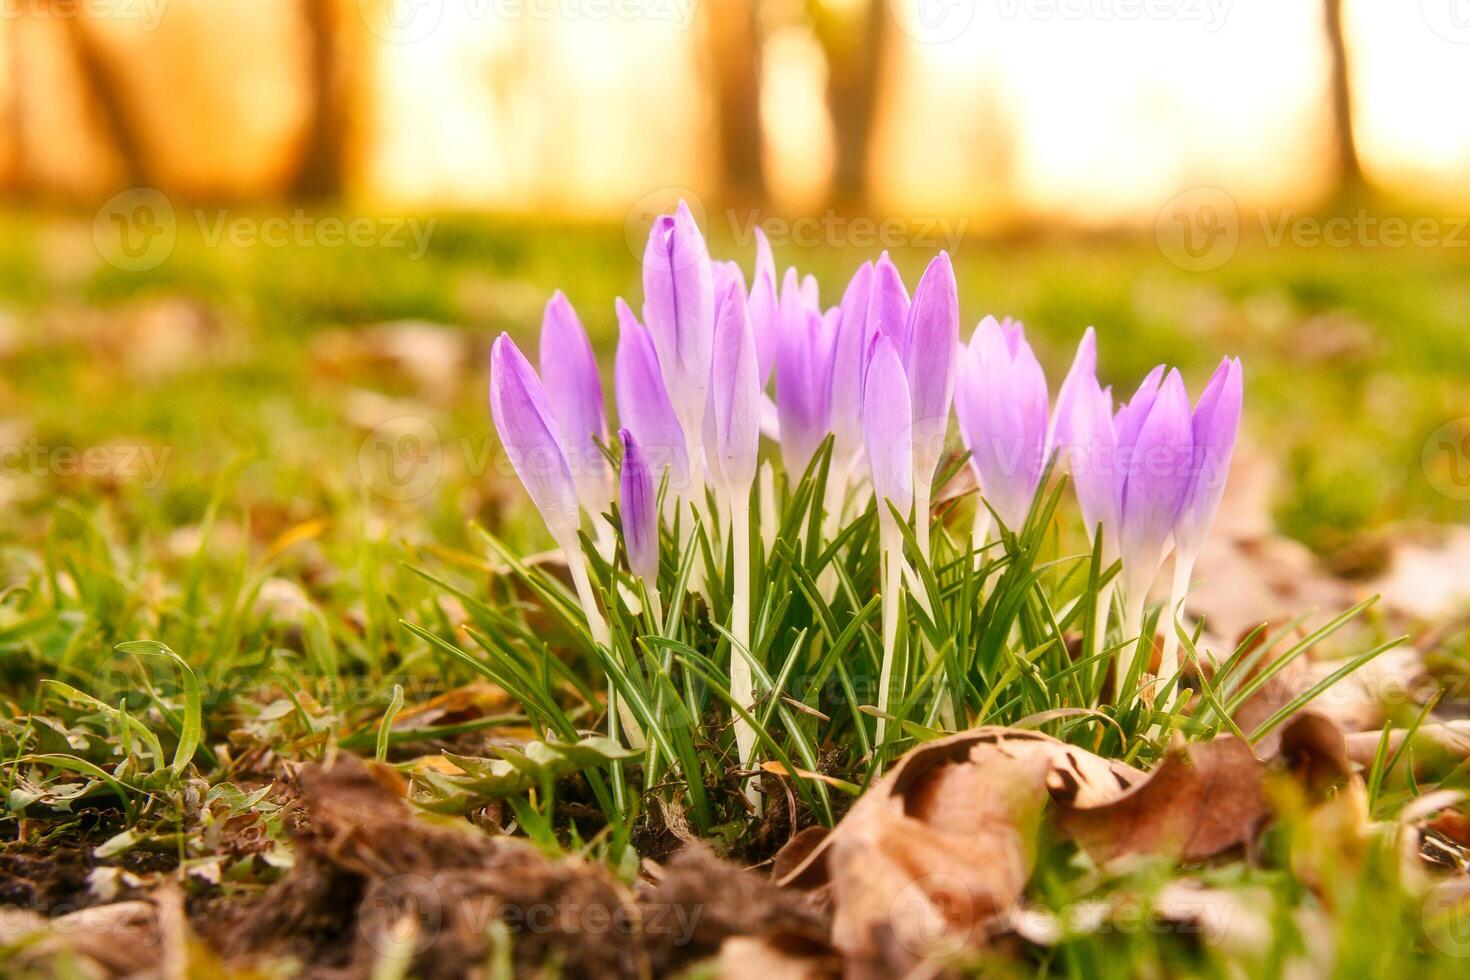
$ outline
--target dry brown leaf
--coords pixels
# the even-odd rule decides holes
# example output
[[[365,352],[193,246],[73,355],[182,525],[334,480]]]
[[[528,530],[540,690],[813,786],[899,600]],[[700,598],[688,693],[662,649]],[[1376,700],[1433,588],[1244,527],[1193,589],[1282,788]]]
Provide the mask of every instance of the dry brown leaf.
[[[1172,749],[1148,776],[1119,797],[1102,805],[1084,806],[1062,801],[1057,810],[1058,823],[1094,860],[1103,863],[1134,854],[1162,854],[1186,861],[1199,861],[1250,841],[1268,813],[1263,783],[1265,768],[1246,742],[1233,735]]]
[[[841,976],[841,962],[829,947],[798,936],[735,936],[723,942],[717,964],[717,976],[723,980],[822,980]]]
[[[819,840],[812,834],[799,835],[777,859],[780,884],[804,887],[828,886],[833,907],[832,945],[850,959],[900,972],[922,958],[946,956],[983,941],[985,920],[1008,909],[1019,899],[1031,870],[1042,811],[1051,795],[1095,803],[1115,797],[1143,774],[1033,731],[984,728],[923,744],[899,760],[894,769],[867,792],[834,831]]]

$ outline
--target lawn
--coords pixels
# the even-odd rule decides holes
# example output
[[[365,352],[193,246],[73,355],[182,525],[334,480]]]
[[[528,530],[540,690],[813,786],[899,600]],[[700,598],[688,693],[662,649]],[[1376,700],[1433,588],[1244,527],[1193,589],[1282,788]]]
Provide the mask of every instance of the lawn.
[[[258,939],[270,960],[393,976],[558,962],[567,974],[590,972],[606,949],[486,919],[458,960],[343,912],[389,881],[387,907],[403,905],[402,879],[452,873],[456,860],[506,861],[485,840],[504,829],[551,855],[577,854],[608,870],[568,882],[563,864],[498,869],[540,897],[599,886],[648,912],[674,906],[682,882],[717,939],[649,941],[617,973],[687,969],[719,947],[719,869],[670,856],[689,835],[760,871],[799,826],[836,823],[875,773],[854,738],[868,723],[834,665],[811,667],[824,692],[769,713],[791,788],[757,820],[747,821],[713,732],[693,718],[660,759],[628,761],[608,743],[567,744],[599,725],[596,655],[555,593],[554,561],[519,565],[552,544],[496,442],[487,400],[489,344],[502,329],[532,352],[546,297],[561,287],[580,313],[606,368],[616,339],[613,298],[641,295],[639,261],[621,225],[561,225],[441,216],[421,258],[395,248],[208,244],[196,222],[182,221],[173,254],[155,269],[123,271],[98,255],[89,215],[10,213],[0,219],[0,706],[8,806],[0,822],[0,900],[45,917],[157,897],[162,882],[202,942],[163,940],[199,976],[243,956],[242,935]],[[1127,390],[1157,361],[1178,365],[1195,392],[1224,353],[1241,356],[1247,381],[1243,442],[1280,475],[1267,507],[1280,534],[1304,543],[1334,572],[1369,579],[1406,525],[1463,521],[1466,505],[1432,435],[1470,433],[1470,265],[1461,249],[1278,247],[1249,234],[1224,267],[1200,274],[1171,265],[1150,236],[1044,236],[964,242],[955,253],[964,336],[986,312],[1021,318],[1055,387],[1085,325],[1098,328],[1101,380]],[[1333,957],[1338,974],[1457,972],[1463,968],[1465,911],[1425,903],[1427,871],[1403,856],[1402,810],[1435,788],[1463,786],[1464,768],[1384,739],[1360,773],[1364,821],[1273,769],[1271,829],[1225,859],[1090,864],[1062,834],[1041,834],[1027,896],[1067,926],[1052,940],[1017,926],[963,968],[993,973],[1279,975],[1312,958]],[[1116,733],[1053,712],[1096,709],[1103,691],[1077,686],[1063,641],[1088,627],[977,606],[956,564],[940,613],[979,651],[976,670],[996,684],[958,702],[987,724],[1025,723],[1147,770],[1170,755],[1149,714],[1118,712]],[[1088,543],[1041,514],[996,595],[1028,595],[1030,567],[1057,603],[1095,594],[1097,569],[1042,567]],[[1371,653],[1399,635],[1442,626],[1431,651],[1453,665],[1463,654],[1454,624],[1399,623],[1370,611],[1321,641],[1339,656]],[[776,261],[814,273],[832,304],[864,252],[838,247],[777,249]],[[727,640],[694,601],[678,618],[686,678]],[[1453,829],[1424,830],[1413,812],[1403,823],[1443,866],[1465,866]],[[13,970],[39,969],[48,947],[21,926],[0,936]],[[876,558],[855,548],[847,566],[853,617],[876,589]],[[762,570],[773,593],[806,596],[809,554]],[[751,908],[798,931],[812,913],[761,893]],[[1207,704],[1178,729],[1196,742],[1233,726]],[[896,749],[927,741],[937,715],[918,706]],[[1176,914],[1160,897],[1183,880],[1210,896]],[[911,286],[932,255],[915,248],[893,254]],[[346,774],[317,765],[347,753],[382,763]],[[786,617],[815,644],[821,616],[768,608]],[[569,665],[564,679],[535,675],[538,649]],[[1038,683],[1003,665],[1033,651]],[[1281,623],[1280,650],[1316,635]],[[1105,899],[1104,927],[1071,922]],[[1393,713],[1401,727],[1421,721],[1418,702]],[[663,876],[639,875],[640,858],[663,865]],[[398,812],[405,788],[421,813]],[[506,673],[521,650],[527,675]],[[545,690],[557,704],[527,708]],[[715,254],[738,253],[716,235]]]

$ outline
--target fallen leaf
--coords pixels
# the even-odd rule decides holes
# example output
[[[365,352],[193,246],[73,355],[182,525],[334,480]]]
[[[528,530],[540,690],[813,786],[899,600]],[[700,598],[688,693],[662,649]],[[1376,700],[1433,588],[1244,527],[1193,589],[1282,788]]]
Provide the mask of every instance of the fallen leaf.
[[[1105,863],[1134,854],[1160,854],[1184,861],[1198,861],[1243,844],[1252,839],[1268,812],[1263,783],[1265,768],[1246,741],[1230,734],[1209,741],[1173,748],[1147,776],[1111,802],[1089,806],[1060,800],[1056,821],[1096,862]]]
[[[923,744],[900,759],[889,773],[861,797],[841,823],[827,836],[799,835],[777,859],[780,884],[801,887],[827,886],[833,907],[832,945],[849,959],[873,965],[879,972],[901,972],[921,959],[947,956],[984,941],[986,920],[1011,908],[1022,894],[1032,866],[1042,812],[1051,796],[1096,804],[1116,796],[1144,774],[1036,732],[983,728]]]

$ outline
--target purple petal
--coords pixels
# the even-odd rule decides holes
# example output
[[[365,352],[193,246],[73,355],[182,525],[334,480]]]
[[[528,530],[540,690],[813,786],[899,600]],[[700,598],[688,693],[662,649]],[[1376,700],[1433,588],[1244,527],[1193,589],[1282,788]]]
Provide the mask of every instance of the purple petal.
[[[868,308],[869,334],[875,330],[881,332],[892,340],[896,351],[902,353],[909,347],[907,334],[910,303],[909,297],[898,270],[885,251],[873,266],[871,292]]]
[[[879,501],[889,501],[903,514],[907,514],[913,503],[913,456],[911,448],[911,404],[907,381],[897,349],[889,338],[881,336],[874,339],[867,366],[862,412],[864,436],[873,487]],[[880,515],[887,519],[888,511],[880,504]]]
[[[1058,392],[1052,418],[1051,435],[1049,441],[1051,446],[1065,446],[1070,444],[1071,436],[1068,425],[1077,391],[1086,378],[1092,378],[1095,385],[1097,358],[1095,330],[1090,325],[1085,331],[1079,343],[1071,366]],[[1070,465],[1064,456],[1061,465]]]
[[[1159,390],[1160,383],[1164,376],[1165,369],[1164,365],[1157,365],[1142,381],[1130,401],[1119,408],[1114,419],[1120,452],[1127,452],[1136,444],[1143,422],[1147,417]]]
[[[988,316],[978,327],[969,347],[964,349],[955,401],[958,420],[984,495],[1007,528],[1019,531],[1029,511],[1048,457],[1048,390],[1043,370],[1023,336],[1009,334],[1004,327]]]
[[[686,205],[682,201],[674,215],[655,219],[644,256],[644,318],[653,340],[668,392],[685,430],[698,432],[706,402],[710,371],[714,301],[713,282],[705,241]]]
[[[620,479],[620,513],[625,545],[631,570],[652,584],[656,581],[659,561],[658,518],[656,501],[657,491],[648,461],[630,430],[625,427],[618,432],[624,448]]]
[[[798,310],[796,319],[788,320],[783,316],[777,354],[776,395],[782,454],[787,471],[794,478],[804,471],[830,427],[832,371],[832,355],[836,338],[837,316],[825,317],[809,310]]]
[[[1243,398],[1243,376],[1239,359],[1226,358],[1219,366],[1199,398],[1192,417],[1193,453],[1193,480],[1189,495],[1175,528],[1176,545],[1182,554],[1196,554],[1207,536],[1222,498],[1237,438]]]
[[[507,334],[502,333],[492,346],[490,389],[492,416],[504,450],[552,535],[562,547],[575,547],[579,518],[575,487],[557,431],[557,426],[542,385],[529,363]]]
[[[749,295],[748,309],[756,344],[758,365],[761,386],[763,390],[770,378],[776,358],[779,310],[774,272],[765,268],[763,263],[759,260]]]
[[[1128,452],[1120,443],[1120,460],[1125,472],[1121,500],[1121,524],[1119,539],[1125,570],[1125,588],[1146,589],[1153,579],[1192,483],[1190,470],[1193,456],[1192,422],[1187,392],[1178,371],[1172,369],[1149,403],[1147,416],[1139,422],[1137,439]]]
[[[942,454],[955,387],[956,359],[959,348],[959,314],[957,288],[950,256],[941,251],[931,262],[916,288],[906,327],[908,341],[904,361],[912,402],[916,480],[931,481]]]
[[[868,310],[873,272],[872,263],[864,263],[856,272],[843,295],[833,357],[830,425],[836,436],[834,454],[838,459],[852,459],[862,442],[863,434],[861,409],[863,401],[863,374],[871,337],[868,331]]]
[[[608,441],[603,395],[597,362],[586,334],[572,307],[563,294],[558,290],[546,304],[540,340],[539,362],[548,402],[555,417],[582,507],[592,516],[603,514],[612,499],[612,471],[601,447]]]
[[[1065,447],[1070,463],[1074,487],[1089,539],[1096,535],[1099,524],[1104,528],[1105,558],[1109,559],[1116,551],[1121,511],[1122,480],[1118,460],[1118,443],[1114,424],[1111,390],[1101,388],[1094,376],[1081,377],[1070,401],[1069,414],[1064,423],[1069,436]]]
[[[705,448],[711,458],[711,469],[718,474],[732,495],[747,494],[756,474],[760,423],[760,389],[754,339],[744,298],[732,287],[721,300],[716,317],[710,404],[714,444]]]
[[[650,334],[620,298],[615,305],[620,328],[620,336],[615,358],[615,393],[620,421],[635,435],[657,481],[662,480],[664,472],[671,469],[670,485],[673,492],[681,492],[689,486],[690,476],[685,437],[665,388]]]

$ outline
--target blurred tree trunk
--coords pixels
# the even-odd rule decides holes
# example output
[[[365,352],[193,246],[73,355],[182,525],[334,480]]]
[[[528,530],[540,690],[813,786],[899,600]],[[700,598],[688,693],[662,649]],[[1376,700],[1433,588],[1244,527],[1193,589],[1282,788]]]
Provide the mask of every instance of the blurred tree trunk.
[[[827,101],[835,136],[835,163],[830,198],[832,207],[840,211],[860,210],[866,198],[869,170],[869,151],[882,72],[888,42],[889,16],[886,0],[868,0],[854,13],[832,9],[815,0],[810,5],[815,33],[825,53],[828,67]]]
[[[1334,129],[1334,153],[1339,183],[1338,194],[1343,197],[1355,196],[1366,186],[1356,146],[1352,110],[1352,92],[1347,50],[1343,27],[1343,0],[1325,0],[1324,23],[1330,58],[1330,95]]]
[[[76,4],[67,0],[51,0],[55,13],[66,25],[71,46],[86,87],[90,104],[96,108],[103,130],[124,167],[124,179],[128,187],[152,187],[152,170],[137,126],[123,99],[122,73],[113,71],[106,54],[93,32],[88,17],[76,8]]]
[[[309,55],[310,114],[307,122],[300,160],[290,191],[294,198],[325,199],[339,197],[345,186],[348,141],[350,132],[350,48],[339,17],[336,0],[300,0],[303,26],[306,32]]]
[[[760,115],[760,49],[759,0],[711,0],[705,5],[708,12],[707,45],[714,78],[718,135],[720,181],[725,197],[735,203],[761,203],[765,196]]]
[[[8,150],[6,186],[14,191],[23,192],[29,188],[31,181],[31,168],[25,131],[26,117],[24,102],[21,94],[26,62],[26,48],[24,43],[27,27],[25,18],[16,18],[0,29],[9,31],[6,65],[8,101],[6,112]]]

